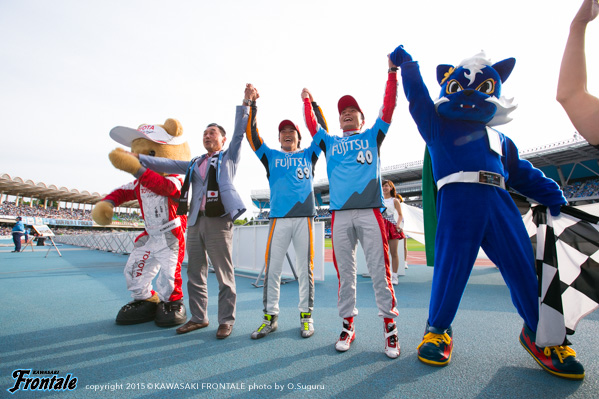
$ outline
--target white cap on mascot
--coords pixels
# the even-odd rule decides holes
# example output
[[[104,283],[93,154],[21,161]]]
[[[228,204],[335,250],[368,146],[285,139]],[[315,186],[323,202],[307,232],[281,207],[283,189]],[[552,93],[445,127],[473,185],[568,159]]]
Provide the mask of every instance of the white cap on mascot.
[[[186,139],[182,136],[171,136],[165,129],[158,125],[153,125],[143,124],[136,129],[120,126],[113,128],[110,132],[110,137],[117,142],[125,146],[130,147],[133,141],[139,138],[143,138],[157,143],[169,145],[177,145],[185,143]]]

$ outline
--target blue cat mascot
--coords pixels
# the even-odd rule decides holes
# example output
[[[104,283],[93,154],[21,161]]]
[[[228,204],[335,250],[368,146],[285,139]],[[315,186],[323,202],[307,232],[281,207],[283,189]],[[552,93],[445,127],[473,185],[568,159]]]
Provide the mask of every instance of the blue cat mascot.
[[[390,56],[392,62],[400,67],[405,94],[409,102],[409,109],[430,154],[434,179],[437,185],[437,211],[438,223],[435,241],[435,263],[428,319],[423,340],[418,349],[418,358],[428,365],[445,366],[450,362],[453,344],[451,327],[480,247],[498,267],[510,291],[512,300],[524,322],[519,341],[546,371],[558,376],[571,379],[584,379],[584,370],[566,341],[562,345],[540,348],[535,345],[536,331],[539,316],[538,287],[532,246],[519,211],[507,191],[507,186],[549,207],[553,216],[560,214],[560,206],[567,203],[558,185],[529,163],[519,158],[518,151],[512,140],[491,127],[509,122],[508,114],[516,107],[510,101],[500,96],[502,83],[507,79],[515,65],[515,59],[511,58],[492,64],[482,52],[456,66],[442,65],[437,66],[437,79],[441,86],[439,100],[432,100],[420,74],[418,63],[400,46]]]

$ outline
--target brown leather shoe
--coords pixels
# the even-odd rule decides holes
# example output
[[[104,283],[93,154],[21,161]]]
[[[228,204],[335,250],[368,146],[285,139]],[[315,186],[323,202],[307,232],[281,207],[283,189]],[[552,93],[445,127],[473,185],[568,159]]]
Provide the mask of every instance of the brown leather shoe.
[[[200,323],[197,323],[190,320],[187,323],[180,327],[176,329],[176,333],[179,334],[183,334],[199,329],[207,327],[210,323],[208,321]]]
[[[228,337],[231,333],[233,328],[233,326],[229,324],[220,324],[218,328],[216,335],[217,339],[224,339]]]

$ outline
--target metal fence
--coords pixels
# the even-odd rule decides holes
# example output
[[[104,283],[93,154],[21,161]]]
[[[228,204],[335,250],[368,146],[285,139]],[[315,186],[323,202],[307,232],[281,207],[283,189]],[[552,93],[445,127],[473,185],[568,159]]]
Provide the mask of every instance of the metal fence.
[[[93,234],[71,235],[61,235],[54,238],[55,243],[59,243],[83,247],[122,254],[130,254],[134,247],[134,240],[139,234],[139,232],[125,232],[123,233],[109,233]]]

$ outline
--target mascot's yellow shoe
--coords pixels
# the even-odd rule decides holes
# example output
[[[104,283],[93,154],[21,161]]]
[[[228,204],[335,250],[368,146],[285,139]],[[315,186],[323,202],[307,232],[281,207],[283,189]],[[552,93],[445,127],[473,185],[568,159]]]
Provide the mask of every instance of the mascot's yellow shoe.
[[[447,329],[444,330],[429,326],[427,322],[427,327],[421,344],[417,347],[418,351],[418,359],[424,363],[434,366],[446,366],[451,360],[451,356],[453,347],[452,332],[451,326]]]
[[[566,345],[541,348],[536,345],[536,334],[529,329],[525,324],[520,335],[520,343],[545,371],[562,378],[579,380],[583,379],[585,375],[584,368],[580,362],[576,358],[576,352]]]

